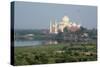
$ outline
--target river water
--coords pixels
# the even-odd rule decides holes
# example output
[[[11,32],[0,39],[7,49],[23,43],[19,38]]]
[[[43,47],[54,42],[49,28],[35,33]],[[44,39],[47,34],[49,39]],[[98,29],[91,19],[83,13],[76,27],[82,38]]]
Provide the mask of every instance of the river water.
[[[14,46],[17,47],[30,46],[42,45],[53,44],[57,44],[58,42],[57,41],[53,41],[49,40],[50,41],[42,40],[17,40],[19,41],[15,40],[14,42]]]

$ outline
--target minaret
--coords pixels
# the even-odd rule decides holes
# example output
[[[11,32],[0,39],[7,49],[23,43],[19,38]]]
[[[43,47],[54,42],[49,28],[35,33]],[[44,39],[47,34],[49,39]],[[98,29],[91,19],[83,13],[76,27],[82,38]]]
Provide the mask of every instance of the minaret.
[[[52,33],[52,22],[50,20],[50,31],[48,32]]]
[[[58,32],[58,28],[56,20],[55,22],[55,34],[59,33]]]
[[[52,22],[50,20],[50,31],[48,32],[56,34],[58,33],[58,29],[56,21]]]

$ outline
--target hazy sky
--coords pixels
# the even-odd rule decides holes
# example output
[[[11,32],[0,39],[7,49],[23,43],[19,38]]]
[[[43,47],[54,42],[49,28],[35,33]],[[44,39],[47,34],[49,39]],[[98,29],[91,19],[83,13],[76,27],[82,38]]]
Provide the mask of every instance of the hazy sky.
[[[65,16],[65,15],[69,17],[70,19],[70,21],[78,23],[85,27],[90,28],[96,28],[97,26],[97,7],[95,6],[85,6],[73,5],[69,5],[49,4],[40,3],[22,2],[15,2],[15,29],[45,29],[49,28],[50,19],[51,20],[57,20],[55,21],[60,22],[63,16]]]

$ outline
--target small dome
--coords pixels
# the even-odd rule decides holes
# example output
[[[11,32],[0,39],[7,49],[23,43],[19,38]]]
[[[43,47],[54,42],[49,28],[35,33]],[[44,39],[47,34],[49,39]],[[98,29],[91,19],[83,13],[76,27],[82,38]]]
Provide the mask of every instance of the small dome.
[[[69,21],[69,17],[68,16],[64,16],[62,19],[62,21],[68,22]]]
[[[72,26],[76,27],[78,25],[75,23],[73,23]]]

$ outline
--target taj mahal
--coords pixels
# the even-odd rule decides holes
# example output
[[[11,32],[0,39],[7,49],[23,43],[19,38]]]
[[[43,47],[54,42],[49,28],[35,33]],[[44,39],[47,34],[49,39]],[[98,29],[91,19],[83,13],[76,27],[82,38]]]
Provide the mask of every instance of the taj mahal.
[[[60,32],[64,32],[64,29],[67,28],[67,30],[72,31],[70,32],[75,32],[79,30],[81,25],[79,24],[74,23],[76,22],[71,22],[68,16],[64,16],[61,21],[62,22],[50,21],[50,31],[48,32],[56,34],[60,31]]]

